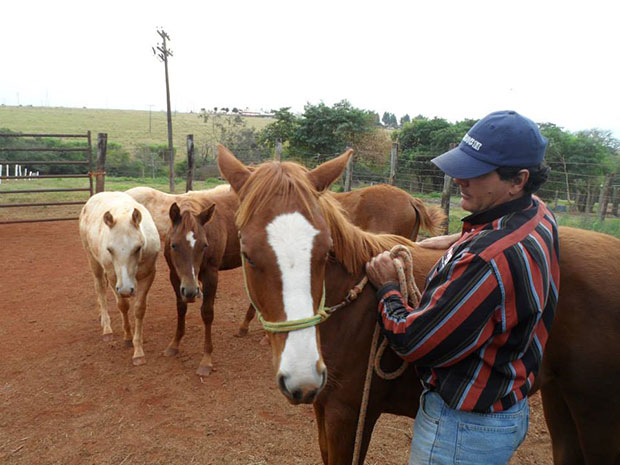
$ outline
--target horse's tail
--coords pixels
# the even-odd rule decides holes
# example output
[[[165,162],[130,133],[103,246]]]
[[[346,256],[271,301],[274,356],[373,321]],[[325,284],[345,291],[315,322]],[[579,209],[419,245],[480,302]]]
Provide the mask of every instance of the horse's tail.
[[[447,219],[447,217],[441,208],[435,205],[427,206],[420,199],[410,196],[410,203],[412,207],[416,212],[416,222],[412,231],[411,240],[415,241],[417,237],[420,228],[433,236],[444,233],[443,226]]]

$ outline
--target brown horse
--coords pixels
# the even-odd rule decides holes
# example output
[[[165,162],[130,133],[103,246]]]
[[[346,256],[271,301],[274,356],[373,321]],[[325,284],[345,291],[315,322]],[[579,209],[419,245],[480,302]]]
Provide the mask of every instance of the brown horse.
[[[365,231],[400,235],[413,241],[417,239],[420,228],[432,236],[440,233],[440,228],[446,219],[445,215],[439,207],[433,206],[426,206],[420,199],[413,197],[403,190],[387,184],[379,184],[349,192],[332,193],[333,197],[340,203],[351,222]],[[249,325],[255,314],[255,308],[250,305],[240,326],[238,335],[243,336],[248,333]],[[222,146],[219,150],[227,150]]]
[[[177,195],[169,194],[147,187],[136,187],[125,192],[149,209],[165,244],[164,252],[170,271],[170,280],[177,298],[177,327],[175,335],[164,353],[167,357],[177,355],[181,339],[185,332],[185,319],[188,303],[196,301],[202,286],[203,300],[201,306],[201,315],[204,325],[204,353],[196,373],[200,376],[208,376],[213,369],[212,355],[213,349],[211,330],[214,314],[214,301],[217,289],[218,270],[227,270],[241,266],[240,253],[234,214],[238,207],[237,195],[227,185],[208,190],[190,192]],[[402,190],[391,186],[379,185],[345,194],[338,194],[338,198],[350,208],[353,220],[365,226],[404,235],[416,235],[420,228],[434,235],[446,217],[438,207],[428,207]],[[254,308],[250,305],[239,330],[239,335],[247,334],[250,321],[254,316]],[[397,210],[379,209],[387,196],[392,197],[398,206]],[[215,211],[208,214],[207,209],[215,204]]]
[[[220,150],[218,162],[221,172],[240,197],[240,206],[237,217],[249,296],[267,322],[322,320],[322,298],[329,307],[339,303],[363,275],[364,264],[374,255],[397,244],[409,245],[414,257],[414,272],[417,283],[421,283],[442,252],[423,248],[397,236],[366,233],[349,222],[327,189],[341,174],[350,156],[350,151],[310,171],[293,163],[266,163],[251,171],[228,152]],[[552,438],[556,463],[616,463],[620,458],[620,407],[616,390],[620,381],[620,362],[615,354],[620,353],[620,285],[620,241],[600,234],[565,228],[561,228],[562,286],[556,318],[539,379]],[[339,310],[321,324],[286,333],[270,333],[278,387],[291,403],[313,403],[319,432],[319,441],[323,462],[330,465],[351,463],[356,425],[362,397],[363,380],[376,319],[377,305],[373,289],[366,287],[357,300]],[[409,367],[399,378],[389,381],[373,376],[361,446],[361,457],[363,461],[376,419],[384,412],[415,417],[421,386],[413,368]],[[386,372],[400,365],[400,360],[392,351],[386,351],[382,363]]]

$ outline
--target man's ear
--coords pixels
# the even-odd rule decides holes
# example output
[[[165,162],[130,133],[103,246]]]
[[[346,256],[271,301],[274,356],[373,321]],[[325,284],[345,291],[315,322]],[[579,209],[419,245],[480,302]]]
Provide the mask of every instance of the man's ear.
[[[521,169],[518,173],[512,180],[510,191],[511,195],[515,195],[523,191],[525,186],[529,179],[530,175],[529,170],[525,169]]]

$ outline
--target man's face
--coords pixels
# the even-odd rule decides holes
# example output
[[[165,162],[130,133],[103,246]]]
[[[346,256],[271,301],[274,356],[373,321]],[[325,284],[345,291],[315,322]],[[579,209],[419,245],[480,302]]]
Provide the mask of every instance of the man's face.
[[[497,171],[493,171],[475,178],[465,179],[454,178],[454,182],[460,187],[461,195],[461,207],[465,210],[474,213],[478,213],[492,208],[498,205],[515,199],[522,195],[522,191],[515,195],[515,183],[511,180],[501,180]]]

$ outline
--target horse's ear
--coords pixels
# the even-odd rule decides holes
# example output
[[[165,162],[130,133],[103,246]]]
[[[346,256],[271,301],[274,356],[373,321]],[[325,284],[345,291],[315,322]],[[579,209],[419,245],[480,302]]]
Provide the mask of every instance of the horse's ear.
[[[103,216],[104,223],[110,228],[111,228],[114,226],[115,222],[115,220],[111,213],[108,211],[107,210]]]
[[[138,228],[142,219],[142,215],[140,211],[136,208],[135,207],[132,216],[132,223]]]
[[[320,192],[327,190],[342,174],[353,153],[353,149],[348,149],[346,152],[335,158],[320,165],[308,173],[308,176],[316,189]]]
[[[181,220],[181,216],[180,209],[177,203],[173,202],[171,206],[169,211],[169,215],[173,225],[175,225],[179,224]]]
[[[198,220],[201,225],[203,225],[210,221],[215,210],[216,205],[214,203],[200,213],[198,217]]]
[[[218,144],[218,166],[221,174],[230,184],[236,193],[240,193],[239,192],[251,174],[251,171],[230,152],[227,148],[220,144]]]

